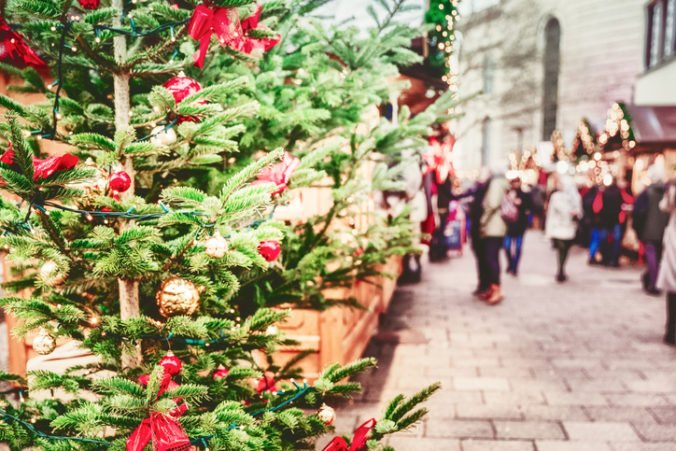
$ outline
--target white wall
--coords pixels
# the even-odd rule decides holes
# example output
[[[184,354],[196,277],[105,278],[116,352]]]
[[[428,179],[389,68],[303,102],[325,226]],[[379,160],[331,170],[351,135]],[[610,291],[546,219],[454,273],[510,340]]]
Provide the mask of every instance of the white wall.
[[[636,84],[635,103],[639,105],[676,105],[676,59],[662,66],[658,67],[643,75],[639,79]]]
[[[494,118],[493,158],[504,158],[518,146],[516,127],[523,127],[523,143],[525,148],[533,148],[540,141],[542,130],[541,120],[544,26],[550,17],[556,17],[561,25],[561,69],[559,79],[559,106],[556,125],[562,132],[567,145],[571,142],[579,120],[586,116],[594,124],[600,127],[605,119],[608,108],[617,100],[630,102],[633,98],[633,86],[638,75],[642,70],[644,14],[642,1],[634,0],[502,0],[499,5],[461,19],[460,28],[463,34],[463,46],[460,56],[460,80],[459,93],[461,97],[473,94],[482,89],[483,73],[481,62],[486,55],[491,55],[499,61],[496,73],[495,92],[475,99],[464,106],[465,116],[454,125],[460,136],[457,146],[456,162],[460,168],[473,169],[479,164],[478,155],[481,143],[481,118],[488,116]],[[511,66],[505,59],[508,55],[521,55],[521,64]]]

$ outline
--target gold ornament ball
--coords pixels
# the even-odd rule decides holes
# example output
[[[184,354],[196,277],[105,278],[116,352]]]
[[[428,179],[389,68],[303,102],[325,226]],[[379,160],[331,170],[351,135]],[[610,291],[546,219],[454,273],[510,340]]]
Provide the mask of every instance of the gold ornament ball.
[[[39,272],[39,278],[47,285],[51,287],[57,286],[61,284],[65,281],[65,274],[60,271],[56,263],[52,261],[47,261],[40,267]]]
[[[334,409],[326,404],[322,404],[317,414],[318,417],[324,424],[329,425],[333,424],[336,418],[336,413]]]
[[[205,245],[205,252],[209,257],[214,258],[221,258],[225,255],[228,250],[228,244],[226,240],[221,235],[217,230],[211,237],[206,240]]]
[[[40,355],[46,355],[51,353],[55,349],[56,345],[56,341],[54,337],[48,332],[44,329],[40,329],[39,333],[34,339],[32,345],[33,349]]]
[[[156,295],[156,299],[160,314],[166,318],[177,315],[191,315],[198,309],[200,295],[197,286],[192,282],[175,276],[169,278],[162,282],[160,289]]]

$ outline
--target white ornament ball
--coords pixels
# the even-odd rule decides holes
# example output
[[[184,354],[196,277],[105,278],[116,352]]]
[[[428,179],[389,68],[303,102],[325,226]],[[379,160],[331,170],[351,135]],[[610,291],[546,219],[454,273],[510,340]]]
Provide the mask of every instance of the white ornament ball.
[[[54,350],[56,346],[56,342],[55,338],[44,329],[40,329],[39,333],[34,339],[32,345],[33,349],[40,355],[45,355],[49,354]]]
[[[150,141],[153,145],[157,145],[168,146],[174,144],[177,140],[177,136],[175,130],[172,128],[165,128],[165,126],[158,126],[152,129]]]
[[[56,263],[52,261],[47,261],[40,267],[39,272],[39,278],[47,285],[51,287],[57,286],[61,284],[65,281],[65,274],[60,271]]]
[[[271,335],[275,335],[279,333],[279,331],[278,327],[274,325],[270,325],[266,330],[266,334]]]
[[[336,418],[336,414],[334,409],[326,404],[322,404],[317,414],[318,417],[324,424],[329,425],[333,424]]]
[[[210,238],[206,240],[205,245],[205,252],[209,257],[214,258],[221,258],[225,255],[228,250],[228,244],[226,240],[221,235],[217,230]]]

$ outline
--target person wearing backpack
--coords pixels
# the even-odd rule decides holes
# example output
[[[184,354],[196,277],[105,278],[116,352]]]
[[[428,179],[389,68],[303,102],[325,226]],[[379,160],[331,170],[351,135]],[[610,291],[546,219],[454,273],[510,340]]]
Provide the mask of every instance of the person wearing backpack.
[[[478,296],[492,306],[500,303],[503,299],[500,281],[501,272],[500,267],[500,253],[507,230],[507,225],[503,216],[506,210],[510,209],[505,200],[509,185],[504,175],[504,169],[495,167],[492,171],[492,176],[488,184],[483,201],[483,211],[480,222],[480,232],[487,274],[486,279],[489,287]]]
[[[568,278],[565,271],[565,266],[570,249],[576,236],[577,222],[582,213],[582,201],[578,191],[572,178],[565,175],[559,175],[556,180],[556,187],[550,198],[548,206],[545,232],[546,236],[552,240],[557,251],[558,260],[556,280],[560,283],[565,282]]]
[[[504,240],[504,247],[508,262],[507,273],[517,276],[518,272],[518,268],[522,253],[523,240],[525,232],[528,227],[528,216],[531,210],[531,202],[529,194],[523,191],[520,177],[516,177],[510,181],[511,188],[508,193],[505,202],[512,203],[516,212],[512,211],[506,218],[503,214],[503,218],[507,223],[507,233]]]
[[[669,215],[660,209],[659,204],[665,193],[664,172],[660,167],[654,165],[649,168],[648,173],[651,183],[637,198],[633,210],[632,223],[639,239],[643,243],[645,251],[646,270],[642,277],[644,291],[652,295],[657,295],[661,292],[656,288],[656,282],[663,250],[662,242],[665,229],[669,220]]]

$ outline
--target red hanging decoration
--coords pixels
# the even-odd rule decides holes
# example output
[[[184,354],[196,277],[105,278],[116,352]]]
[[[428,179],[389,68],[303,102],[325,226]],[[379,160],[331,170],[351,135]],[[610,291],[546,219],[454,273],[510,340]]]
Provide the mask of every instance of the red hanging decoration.
[[[360,451],[364,450],[366,446],[368,433],[376,424],[376,420],[372,418],[368,420],[358,427],[354,433],[350,446],[348,447],[347,442],[341,437],[336,437],[323,448],[323,451]]]
[[[171,376],[175,376],[179,374],[182,369],[182,361],[177,357],[170,351],[165,355],[165,356],[161,358],[158,364],[164,367],[165,371],[171,375]]]
[[[198,92],[201,90],[201,85],[195,80],[184,75],[179,75],[171,78],[166,82],[164,83],[163,87],[170,91],[177,105],[185,99],[185,98]]]
[[[219,41],[221,46],[228,46],[235,49],[241,49],[243,42],[243,33],[236,8],[229,8],[210,6],[204,4],[200,4],[195,8],[187,29],[189,35],[194,39],[200,41],[200,50],[194,55],[195,65],[202,68],[211,39],[211,35],[215,34]]]
[[[26,43],[24,37],[12,30],[4,18],[0,17],[0,61],[5,62],[19,68],[32,67],[36,69],[45,69],[47,65]]]
[[[263,6],[259,4],[254,13],[242,21],[242,30],[246,38],[241,50],[245,53],[259,55],[269,50],[278,44],[282,38],[280,34],[266,38],[256,38],[250,37],[249,31],[259,29],[258,23],[260,22],[261,14]],[[260,29],[268,29],[265,27],[260,27]]]
[[[182,102],[185,98],[198,92],[201,90],[201,85],[195,80],[182,74],[171,78],[162,86],[171,93],[177,105]],[[160,140],[165,140],[167,145],[172,144],[176,140],[175,132],[171,129],[168,129],[157,135]],[[198,122],[199,118],[192,116],[182,116],[177,119],[179,123],[186,121],[193,122]],[[173,142],[172,141],[172,133],[173,135]],[[205,103],[203,101],[199,103]]]
[[[244,53],[260,56],[264,52],[268,51],[278,44],[281,40],[281,35],[277,34],[275,36],[264,38],[255,38],[250,36],[250,31],[257,29],[259,29],[259,23],[262,10],[262,5],[258,5],[256,10],[253,14],[242,21],[241,24],[245,37],[243,45],[241,49]],[[260,29],[268,29],[265,27],[260,27]]]
[[[98,9],[100,5],[100,0],[78,0],[79,4],[85,9],[92,10]]]
[[[229,373],[229,372],[228,368],[220,367],[214,372],[213,376],[212,376],[214,380],[218,380],[221,379],[226,378]]]
[[[271,262],[277,259],[281,252],[281,246],[279,242],[274,240],[266,240],[259,243],[258,248],[259,253],[266,261]]]
[[[240,22],[237,10],[233,8],[216,7],[203,4],[197,6],[188,25],[188,34],[194,39],[200,41],[200,48],[194,57],[196,65],[202,69],[211,38],[214,33],[222,46],[227,46],[235,50],[250,54],[259,54],[269,50],[282,40],[280,35],[264,38],[255,38],[250,36],[250,31],[261,28],[259,24],[262,5],[258,6],[256,12]]]
[[[71,169],[75,167],[79,161],[78,157],[67,153],[59,156],[52,156],[45,159],[41,159],[33,157],[33,165],[34,171],[33,178],[35,181],[48,178],[56,172]],[[14,166],[14,151],[11,142],[0,157],[0,162],[1,162],[9,166]]]
[[[278,391],[274,377],[274,374],[271,372],[265,372],[264,376],[257,381],[256,391],[259,395],[265,392],[274,392]]]
[[[153,451],[190,451],[192,446],[188,437],[177,419],[188,409],[187,405],[180,398],[174,400],[178,406],[172,409],[165,415],[153,411],[148,418],[144,419],[139,426],[135,429],[127,440],[126,445],[126,451],[143,451],[148,443],[152,443]],[[180,386],[171,379],[180,372],[182,365],[181,361],[170,352],[158,362],[164,369],[158,393],[158,399],[165,391]],[[144,375],[139,378],[140,385],[147,385],[150,377],[149,375]]]
[[[272,192],[272,195],[277,195],[285,191],[292,175],[300,164],[300,160],[287,152],[284,154],[281,162],[263,169],[259,173],[257,176],[257,182],[271,182],[276,184],[277,186],[276,190]]]
[[[116,192],[121,193],[127,191],[130,187],[132,182],[131,178],[127,172],[120,170],[122,171],[117,171],[112,174],[109,181],[109,185],[110,189]]]

